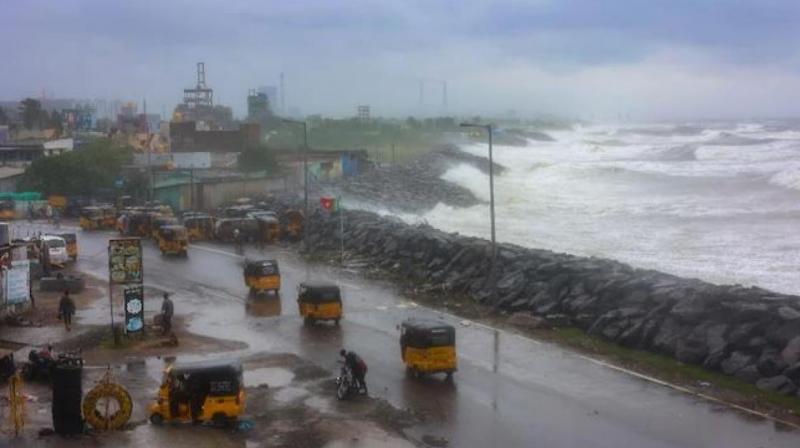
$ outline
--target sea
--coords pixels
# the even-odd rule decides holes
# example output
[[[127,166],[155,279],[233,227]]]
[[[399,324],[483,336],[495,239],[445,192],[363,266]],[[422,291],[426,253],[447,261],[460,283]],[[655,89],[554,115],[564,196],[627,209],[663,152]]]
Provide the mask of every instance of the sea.
[[[757,286],[788,294],[800,293],[800,124],[766,121],[742,123],[703,123],[620,125],[578,125],[569,130],[547,131],[554,141],[529,141],[526,147],[494,145],[494,160],[507,169],[495,177],[496,231],[498,241],[580,255],[615,259],[640,268],[649,268],[715,283]],[[425,222],[440,229],[486,238],[490,237],[489,176],[467,163],[451,167],[442,178],[467,188],[486,203],[461,209],[442,204],[423,214],[400,216],[410,222]],[[461,150],[476,155],[488,155],[487,143],[462,144]]]

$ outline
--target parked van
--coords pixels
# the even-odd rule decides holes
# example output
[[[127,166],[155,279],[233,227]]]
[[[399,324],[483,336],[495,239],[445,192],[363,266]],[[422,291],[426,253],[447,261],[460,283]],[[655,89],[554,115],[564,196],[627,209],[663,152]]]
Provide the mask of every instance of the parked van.
[[[49,260],[51,264],[57,264],[62,265],[68,262],[69,256],[65,239],[61,237],[53,235],[42,235],[41,238],[43,249],[45,248],[48,250]]]

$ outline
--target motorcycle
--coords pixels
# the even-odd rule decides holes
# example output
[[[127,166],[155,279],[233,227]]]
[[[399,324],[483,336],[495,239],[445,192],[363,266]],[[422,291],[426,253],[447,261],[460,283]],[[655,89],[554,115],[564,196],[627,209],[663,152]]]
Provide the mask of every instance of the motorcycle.
[[[343,364],[340,370],[340,375],[336,378],[337,392],[337,398],[340,400],[344,400],[349,398],[358,393],[358,388],[356,384],[355,379],[351,371],[346,364]]]

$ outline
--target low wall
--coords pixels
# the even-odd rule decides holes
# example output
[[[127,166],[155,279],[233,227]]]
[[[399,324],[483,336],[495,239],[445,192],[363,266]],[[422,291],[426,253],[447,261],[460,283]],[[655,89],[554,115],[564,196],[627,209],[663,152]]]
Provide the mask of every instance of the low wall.
[[[373,266],[396,273],[425,288],[439,288],[446,294],[462,295],[498,309],[513,312],[528,312],[579,327],[587,332],[626,346],[670,355],[683,362],[702,365],[756,384],[759,388],[800,395],[800,298],[742,286],[720,286],[693,279],[686,279],[651,270],[636,269],[612,260],[580,257],[504,244],[498,246],[495,291],[491,280],[490,245],[488,241],[446,233],[424,225],[413,226],[396,219],[360,211],[345,211],[344,239],[346,251],[369,261]],[[307,223],[307,246],[310,251],[339,249],[339,218],[316,213]]]

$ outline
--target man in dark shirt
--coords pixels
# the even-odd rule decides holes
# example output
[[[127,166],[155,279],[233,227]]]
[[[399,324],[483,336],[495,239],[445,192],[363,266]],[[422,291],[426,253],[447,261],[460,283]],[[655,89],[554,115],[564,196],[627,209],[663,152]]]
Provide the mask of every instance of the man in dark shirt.
[[[174,314],[174,305],[170,298],[168,293],[163,293],[163,300],[161,309],[162,315],[162,324],[164,334],[171,332],[171,320]]]
[[[342,349],[339,354],[345,359],[345,363],[352,373],[360,392],[366,394],[367,392],[367,386],[365,381],[365,377],[367,372],[367,365],[355,352]]]
[[[65,290],[63,295],[59,303],[59,318],[63,320],[67,331],[71,331],[71,319],[75,312],[75,304],[69,295],[69,291]]]

